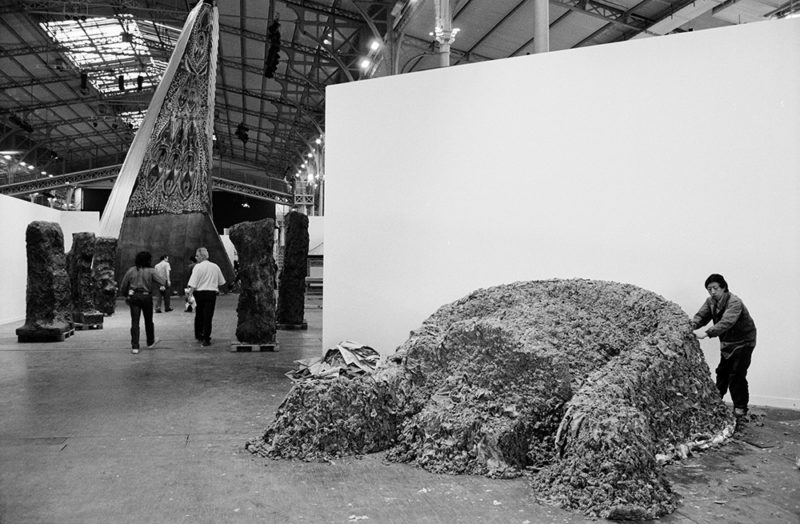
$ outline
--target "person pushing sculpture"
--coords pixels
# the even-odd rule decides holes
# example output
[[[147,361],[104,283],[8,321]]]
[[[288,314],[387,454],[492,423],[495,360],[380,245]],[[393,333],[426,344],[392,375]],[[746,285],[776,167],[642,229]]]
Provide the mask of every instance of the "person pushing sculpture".
[[[705,280],[705,287],[710,295],[692,319],[692,327],[695,331],[713,320],[713,326],[705,331],[695,334],[699,340],[708,337],[719,337],[721,357],[716,372],[716,385],[722,397],[729,389],[734,408],[734,415],[738,417],[747,415],[749,399],[749,388],[746,376],[751,362],[751,356],[756,344],[756,326],[748,310],[740,298],[730,292],[723,276],[719,274],[712,274]]]
[[[219,266],[209,260],[209,254],[205,247],[197,248],[196,255],[197,262],[192,269],[188,284],[188,299],[194,298],[196,302],[194,324],[195,338],[200,341],[202,346],[209,346],[211,342],[212,323],[217,295],[221,288],[226,282]]]
[[[140,316],[144,317],[147,347],[151,349],[160,341],[155,336],[153,320],[153,303],[152,299],[154,291],[165,284],[165,280],[152,267],[152,255],[145,250],[136,254],[134,265],[128,269],[122,279],[120,286],[120,292],[125,297],[131,313],[131,351],[134,355],[139,353],[140,330],[139,325]]]

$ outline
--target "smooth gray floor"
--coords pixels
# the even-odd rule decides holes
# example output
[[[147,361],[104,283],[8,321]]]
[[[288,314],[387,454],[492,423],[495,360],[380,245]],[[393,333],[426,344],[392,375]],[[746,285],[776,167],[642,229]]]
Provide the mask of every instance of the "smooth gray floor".
[[[183,313],[180,301],[174,311],[155,315],[157,335],[163,340],[156,349],[131,355],[128,331],[130,323],[127,307],[119,302],[117,314],[106,318],[103,330],[79,331],[62,343],[17,344],[14,331],[22,322],[0,326],[0,523],[317,522],[407,523],[492,522],[503,523],[586,522],[580,515],[536,503],[525,479],[504,480],[437,475],[406,465],[385,463],[381,454],[326,463],[270,461],[244,451],[244,441],[263,432],[292,383],[283,374],[294,366],[292,361],[321,354],[321,299],[309,296],[306,309],[307,331],[279,331],[279,352],[234,353],[229,350],[235,328],[237,295],[226,295],[219,298],[211,347],[200,347],[193,338],[193,314]],[[776,439],[770,448],[728,447],[726,452],[709,452],[683,470],[673,470],[677,492],[686,498],[679,511],[664,522],[754,522],[800,522],[796,493],[800,479],[784,459],[796,451],[800,416],[790,414],[781,421],[791,433],[762,436]],[[741,470],[746,477],[735,486],[774,482],[767,490],[728,493],[725,478]],[[751,472],[761,464],[761,478]]]

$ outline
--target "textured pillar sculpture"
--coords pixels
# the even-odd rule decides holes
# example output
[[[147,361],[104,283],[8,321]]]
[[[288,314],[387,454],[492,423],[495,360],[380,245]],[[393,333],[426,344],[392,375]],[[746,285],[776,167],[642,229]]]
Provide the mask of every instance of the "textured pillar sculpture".
[[[199,247],[206,247],[212,261],[219,265],[227,281],[234,281],[233,268],[212,219],[212,144],[219,28],[217,7],[212,0],[201,0],[191,11],[165,71],[126,157],[101,220],[100,235],[118,238],[116,273],[118,280],[126,269],[132,265],[137,252],[149,251],[156,261],[162,254],[169,254],[172,270],[171,279],[178,288],[187,283],[189,259]]]
[[[230,229],[230,238],[238,252],[239,270],[238,275],[242,285],[237,308],[238,319],[236,333],[236,337],[239,342],[247,344],[274,344],[276,331],[276,313],[274,288],[275,282],[275,265],[273,257],[274,234],[275,224],[273,219],[265,219],[260,221],[239,223]]]
[[[66,257],[67,261],[67,269],[70,282],[72,305],[72,318],[76,329],[89,328],[101,328],[103,323],[103,315],[95,306],[95,283],[92,272],[92,261],[94,256],[96,239],[94,233],[82,232],[73,234],[72,248]]]
[[[118,284],[115,278],[115,263],[117,247],[117,241],[115,238],[103,237],[97,237],[95,243],[95,247],[92,271],[94,286],[94,299],[95,307],[102,313],[106,315],[112,315],[115,311],[115,307],[118,290]]]
[[[305,279],[307,275],[307,264],[309,237],[308,230],[309,221],[307,216],[293,210],[285,216],[286,232],[284,263],[279,285],[278,308],[278,329],[307,329],[307,324],[304,320],[305,292]]]
[[[28,225],[26,232],[27,260],[26,323],[15,331],[19,342],[40,342],[61,341],[72,333],[71,308],[69,278],[67,274],[63,235],[61,228],[57,223],[40,221],[34,221]]]

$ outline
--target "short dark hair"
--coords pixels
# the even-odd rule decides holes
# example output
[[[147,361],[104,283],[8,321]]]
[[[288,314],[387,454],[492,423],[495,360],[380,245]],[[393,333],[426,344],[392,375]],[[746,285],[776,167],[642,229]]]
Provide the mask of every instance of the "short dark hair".
[[[704,286],[706,288],[708,288],[709,284],[713,283],[717,283],[726,291],[728,291],[728,285],[724,278],[721,274],[711,274],[706,280]]]
[[[160,257],[161,262],[162,261],[165,260],[170,255],[166,254],[165,254]]]
[[[150,252],[142,251],[136,254],[135,261],[136,267],[143,268],[152,266],[152,256]]]

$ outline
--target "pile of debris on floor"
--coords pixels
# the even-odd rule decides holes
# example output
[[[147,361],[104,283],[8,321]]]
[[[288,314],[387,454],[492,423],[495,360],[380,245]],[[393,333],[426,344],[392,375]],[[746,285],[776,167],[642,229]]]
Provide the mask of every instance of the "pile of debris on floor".
[[[296,382],[311,378],[332,378],[342,376],[353,377],[374,372],[380,361],[380,354],[371,347],[351,341],[343,341],[332,348],[328,349],[322,357],[295,361],[298,365],[298,368],[287,373],[286,376]]]
[[[661,469],[665,458],[679,458],[689,443],[717,442],[730,435],[734,421],[718,395],[686,314],[678,306],[651,292],[628,284],[587,280],[552,280],[517,283],[479,290],[438,310],[392,355],[370,372],[341,374],[321,381],[310,373],[296,382],[265,434],[246,443],[249,450],[267,457],[315,460],[387,450],[389,460],[413,463],[430,471],[508,477],[527,474],[539,500],[582,511],[589,516],[622,519],[653,519],[673,511],[677,501]]]

